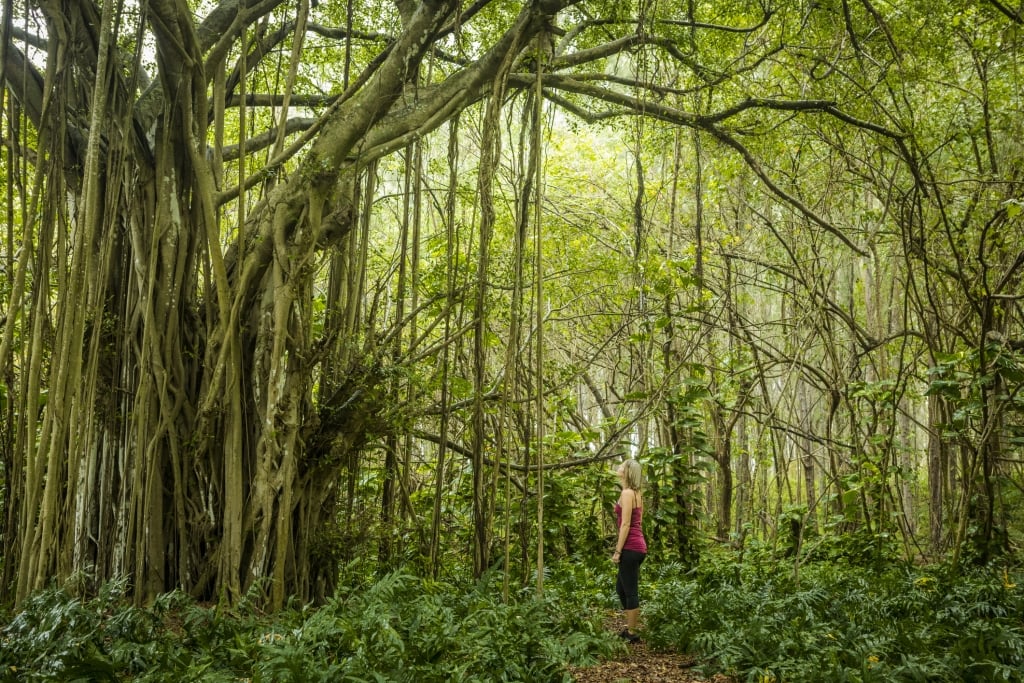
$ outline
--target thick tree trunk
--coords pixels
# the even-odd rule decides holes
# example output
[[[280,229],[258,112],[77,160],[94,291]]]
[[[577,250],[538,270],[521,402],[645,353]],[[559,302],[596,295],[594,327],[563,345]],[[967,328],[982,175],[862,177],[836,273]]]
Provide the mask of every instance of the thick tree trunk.
[[[329,592],[334,579],[329,555],[317,551],[318,537],[333,528],[337,476],[374,430],[374,415],[379,409],[376,373],[352,361],[339,368],[334,390],[314,409],[310,294],[313,255],[328,240],[340,244],[356,214],[348,188],[357,170],[346,159],[349,150],[389,111],[451,5],[430,3],[411,16],[405,31],[365,87],[367,94],[329,115],[300,172],[278,184],[250,216],[244,248],[222,255],[213,175],[205,157],[206,83],[194,66],[205,59],[190,15],[173,4],[154,4],[161,92],[176,96],[151,98],[135,114],[155,121],[153,144],[139,143],[119,77],[97,78],[92,95],[64,69],[66,81],[41,91],[54,93],[39,104],[40,150],[51,158],[48,188],[37,185],[37,196],[56,209],[60,188],[84,179],[69,217],[55,211],[43,219],[71,260],[58,263],[57,350],[51,366],[38,453],[26,448],[25,490],[10,499],[18,502],[18,532],[6,535],[5,572],[17,565],[16,600],[50,581],[85,571],[99,581],[128,575],[140,602],[176,586],[203,597],[239,597],[258,579],[269,578],[268,601],[278,607],[290,593],[306,599]],[[93,59],[101,75],[110,53],[112,4],[104,5],[104,17],[79,18],[88,5],[75,4],[52,17],[50,55],[74,57],[63,48],[77,37],[67,31],[98,27],[81,42],[97,46]],[[79,147],[62,128],[82,122],[67,112],[90,111],[89,137]],[[61,173],[77,164],[58,161],[69,152],[80,156],[79,175]],[[352,334],[354,321],[338,319],[335,334]],[[36,237],[33,241],[50,253],[50,241]],[[332,160],[329,175],[320,170],[324,160]]]

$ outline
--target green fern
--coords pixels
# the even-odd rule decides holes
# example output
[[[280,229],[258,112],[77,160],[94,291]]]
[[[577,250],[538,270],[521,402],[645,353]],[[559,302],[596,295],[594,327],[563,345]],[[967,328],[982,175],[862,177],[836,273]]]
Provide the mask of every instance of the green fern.
[[[651,642],[702,654],[707,668],[726,670],[748,680],[811,681],[944,681],[1021,680],[1024,669],[1024,633],[1021,621],[1021,601],[1008,574],[992,570],[961,576],[890,564],[883,570],[826,563],[804,566],[799,585],[787,569],[733,567],[712,578],[699,571],[683,577],[661,577],[646,610]],[[739,583],[722,577],[743,577]]]

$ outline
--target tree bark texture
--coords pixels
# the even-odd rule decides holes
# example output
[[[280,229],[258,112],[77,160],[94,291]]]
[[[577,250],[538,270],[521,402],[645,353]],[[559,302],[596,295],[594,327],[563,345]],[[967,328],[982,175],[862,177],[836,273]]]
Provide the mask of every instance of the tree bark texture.
[[[1006,547],[1002,482],[1014,454],[1006,438],[1020,429],[1020,167],[1018,118],[1004,114],[1012,64],[985,40],[963,40],[956,66],[937,53],[905,63],[888,52],[894,40],[829,43],[830,3],[800,9],[736,0],[735,27],[703,7],[568,0],[350,3],[339,27],[321,25],[324,3],[222,0],[198,20],[184,0],[122,1],[26,0],[4,19],[6,249],[0,288],[0,395],[4,496],[1,597],[17,602],[53,580],[127,578],[141,603],[170,588],[231,602],[255,589],[271,607],[329,596],[357,538],[374,524],[405,524],[411,486],[413,406],[431,394],[432,528],[419,539],[430,571],[439,572],[455,455],[470,463],[474,571],[490,566],[503,473],[505,515],[519,514],[519,564],[526,577],[533,533],[543,560],[544,471],[564,466],[565,396],[586,385],[599,405],[578,431],[608,436],[590,462],[616,457],[626,434],[636,434],[642,457],[666,459],[649,504],[663,505],[661,542],[690,563],[698,549],[700,470],[711,459],[718,463],[716,530],[723,537],[757,519],[764,534],[796,498],[788,470],[800,456],[808,511],[874,532],[891,525],[902,486],[896,441],[912,409],[925,414],[931,546],[972,545],[982,560]],[[584,124],[629,119],[631,161],[618,213],[577,206],[544,190],[542,105],[547,101]],[[450,131],[446,206],[440,207],[445,272],[419,275],[419,211],[442,194],[411,176],[400,193],[420,192],[401,238],[402,275],[368,284],[382,199],[394,190],[379,172],[395,152],[427,149],[431,135],[470,110]],[[612,245],[618,259],[591,253],[601,296],[558,262],[550,291],[540,288],[540,261],[571,228],[584,244]],[[530,147],[512,220],[503,224],[506,136],[516,106],[523,106],[521,148]],[[373,447],[389,444],[381,495],[369,514],[354,503]],[[671,217],[665,220],[656,146],[673,138]],[[1007,17],[971,11],[961,17],[999,45]],[[932,91],[964,100],[957,120],[933,126]],[[957,86],[901,70],[910,62],[963,71]],[[317,39],[338,52],[311,77],[301,68]],[[601,333],[560,338],[563,314],[587,319]],[[857,395],[858,387],[894,384],[884,406]],[[876,34],[871,12],[847,17],[848,31]],[[514,222],[513,259],[489,249]],[[420,386],[403,373],[418,362],[438,366]],[[391,33],[360,30],[372,8]],[[535,280],[530,311],[529,221],[532,214]],[[464,141],[481,142],[481,155],[457,156]],[[384,537],[379,556],[386,565],[399,550]],[[596,302],[598,311],[573,312],[578,301]],[[477,172],[468,201],[462,174]],[[507,331],[503,355],[489,345]],[[548,291],[575,299],[542,303]],[[455,205],[480,209],[464,221]]]
[[[184,2],[162,0],[138,17],[116,3],[44,3],[39,7],[46,20],[46,72],[38,72],[15,45],[9,46],[5,68],[8,86],[39,133],[35,201],[39,220],[26,226],[38,265],[57,274],[55,290],[36,280],[27,317],[31,328],[49,324],[45,310],[54,307],[52,348],[33,347],[22,407],[46,384],[49,396],[38,419],[27,409],[17,446],[26,484],[10,497],[4,584],[20,600],[52,579],[83,572],[99,581],[127,575],[140,602],[178,586],[199,597],[236,599],[258,584],[272,607],[289,597],[322,598],[335,582],[338,480],[360,449],[379,431],[384,387],[370,349],[354,355],[342,340],[354,337],[359,315],[343,312],[329,317],[330,328],[313,338],[312,290],[318,253],[336,249],[334,282],[348,312],[358,297],[357,185],[367,162],[391,150],[389,141],[439,125],[438,112],[466,106],[543,23],[526,9],[486,53],[418,107],[397,106],[427,50],[456,7],[454,2],[424,2],[406,15],[402,31],[352,87],[316,120],[317,133],[292,172],[279,174],[260,200],[230,188],[210,164],[205,140],[213,109],[206,90],[234,43],[278,2],[250,7],[226,0],[198,24]],[[123,70],[115,40],[152,31],[158,79],[144,87],[138,52]],[[236,206],[247,218],[236,230],[242,241],[225,248],[225,207]],[[323,358],[322,339],[334,339],[339,352]],[[224,86],[229,99],[240,81],[237,68]],[[59,200],[65,188],[73,195],[68,205]],[[282,127],[274,151],[284,152]]]

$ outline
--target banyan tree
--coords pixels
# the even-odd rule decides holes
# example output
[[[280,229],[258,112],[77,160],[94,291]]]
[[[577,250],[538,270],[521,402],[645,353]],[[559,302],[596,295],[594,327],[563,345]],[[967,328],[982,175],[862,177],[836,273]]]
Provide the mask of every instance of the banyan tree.
[[[866,254],[844,226],[771,172],[750,140],[795,117],[811,116],[880,145],[910,186],[922,182],[903,135],[854,111],[808,87],[778,87],[801,78],[821,84],[841,66],[827,62],[831,50],[888,51],[882,19],[867,4],[846,12],[848,40],[788,51],[801,31],[832,25],[842,9],[741,0],[720,3],[599,0],[295,0],[5,0],[2,39],[6,244],[0,350],[4,455],[2,596],[17,601],[51,581],[127,579],[138,601],[178,587],[198,597],[236,599],[257,585],[271,606],[322,598],[334,591],[339,563],[349,550],[336,525],[353,497],[353,471],[366,447],[413,434],[406,409],[447,416],[446,382],[408,402],[394,387],[404,338],[416,339],[418,358],[439,357],[455,333],[476,341],[463,346],[473,392],[456,439],[443,416],[416,438],[473,463],[475,567],[487,566],[494,504],[487,499],[484,401],[511,395],[529,411],[527,381],[517,386],[514,351],[483,364],[493,174],[505,149],[516,146],[526,171],[514,202],[520,232],[543,227],[542,128],[546,121],[646,120],[700,140],[745,168],[751,183],[841,252]],[[397,291],[366,291],[369,235],[383,229],[405,245],[419,242],[406,232],[427,209],[452,233],[460,125],[480,132],[476,176],[479,210],[470,213],[480,258],[467,269],[472,287],[438,284],[429,305],[409,291],[410,274],[399,268]],[[435,156],[437,183],[388,226],[370,219],[380,194],[378,165],[401,155],[408,175],[420,172],[419,144],[432,135],[450,145]],[[408,494],[400,477],[386,479],[384,514]],[[464,297],[475,318],[439,321],[455,296]],[[508,334],[524,338],[525,313],[513,304]],[[525,134],[513,137],[505,129],[513,108]],[[636,235],[646,219],[637,200]],[[374,315],[390,304],[387,326]],[[430,556],[437,538],[420,538]]]

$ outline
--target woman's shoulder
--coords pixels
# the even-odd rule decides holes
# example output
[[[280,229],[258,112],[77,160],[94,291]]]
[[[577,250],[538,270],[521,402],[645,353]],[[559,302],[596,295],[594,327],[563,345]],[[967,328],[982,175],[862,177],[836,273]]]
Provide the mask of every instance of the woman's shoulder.
[[[632,503],[636,501],[638,496],[636,491],[631,488],[624,488],[621,492],[620,497],[620,501],[626,502],[627,501]]]

